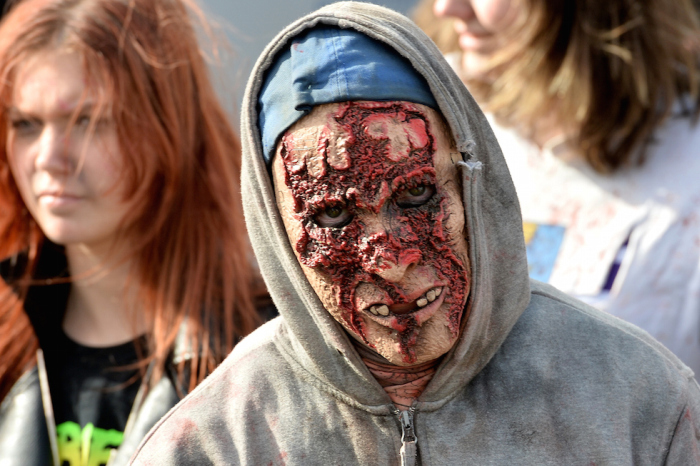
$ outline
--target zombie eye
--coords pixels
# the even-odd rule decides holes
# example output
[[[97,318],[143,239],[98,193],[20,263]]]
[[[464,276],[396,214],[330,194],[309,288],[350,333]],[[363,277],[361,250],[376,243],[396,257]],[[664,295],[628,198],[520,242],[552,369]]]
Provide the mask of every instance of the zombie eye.
[[[432,197],[435,191],[434,185],[419,185],[414,187],[408,188],[400,192],[397,199],[397,206],[404,208],[418,207],[427,203]]]
[[[348,224],[352,219],[352,215],[344,205],[340,204],[335,204],[324,207],[324,209],[315,215],[314,220],[317,225],[321,227],[339,228]]]

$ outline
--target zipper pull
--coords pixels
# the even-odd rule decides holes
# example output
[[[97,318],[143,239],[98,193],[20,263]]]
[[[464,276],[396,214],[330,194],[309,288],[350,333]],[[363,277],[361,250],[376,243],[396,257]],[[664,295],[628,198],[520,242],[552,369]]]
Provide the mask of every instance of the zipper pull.
[[[414,417],[415,408],[411,407],[406,411],[402,411],[396,410],[395,413],[399,419],[402,432],[402,446],[400,452],[401,462],[401,466],[415,466],[417,457],[417,439],[414,428]]]

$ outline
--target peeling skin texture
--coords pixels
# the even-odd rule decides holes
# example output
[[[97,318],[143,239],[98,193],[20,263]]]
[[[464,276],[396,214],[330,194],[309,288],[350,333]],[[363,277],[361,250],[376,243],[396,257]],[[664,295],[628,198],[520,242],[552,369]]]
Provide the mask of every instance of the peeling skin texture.
[[[354,337],[396,365],[413,365],[431,361],[446,353],[457,340],[470,284],[470,276],[460,182],[452,157],[457,151],[440,115],[428,107],[406,102],[346,102],[319,106],[285,133],[278,145],[272,168],[278,204],[291,243],[304,272],[326,309]],[[435,299],[426,306],[419,307],[426,296]]]

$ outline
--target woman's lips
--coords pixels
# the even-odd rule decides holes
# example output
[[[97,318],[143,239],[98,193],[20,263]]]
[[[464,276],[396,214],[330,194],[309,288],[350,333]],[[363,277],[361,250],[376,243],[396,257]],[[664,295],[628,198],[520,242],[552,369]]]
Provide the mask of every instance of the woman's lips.
[[[461,49],[466,51],[483,52],[491,50],[493,40],[492,36],[484,34],[477,34],[466,32],[459,35],[458,41]]]
[[[447,292],[446,287],[442,286],[433,288],[412,302],[404,304],[397,304],[389,306],[385,304],[377,304],[369,307],[364,310],[366,315],[371,319],[384,326],[393,328],[398,324],[397,319],[411,314],[419,326],[424,322],[431,318],[440,307],[444,301]]]
[[[78,202],[82,199],[80,196],[64,193],[45,193],[38,196],[39,203],[49,208],[56,208],[65,207],[69,206]]]
[[[471,23],[467,24],[461,21],[457,21],[455,24],[454,29],[458,36],[458,42],[461,49],[465,51],[480,52],[491,51],[494,47],[494,34],[478,24]]]

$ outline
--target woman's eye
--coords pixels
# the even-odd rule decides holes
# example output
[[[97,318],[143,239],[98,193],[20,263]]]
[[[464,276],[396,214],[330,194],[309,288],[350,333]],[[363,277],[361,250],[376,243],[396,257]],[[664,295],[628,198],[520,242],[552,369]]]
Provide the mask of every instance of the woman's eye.
[[[16,131],[20,133],[31,131],[31,129],[35,126],[34,122],[28,119],[22,118],[18,118],[20,119],[11,120],[10,124],[12,128]]]
[[[418,207],[423,205],[431,199],[435,191],[434,185],[420,185],[406,189],[399,193],[397,200],[397,206],[404,208]]]
[[[348,224],[352,219],[352,215],[345,206],[338,204],[327,206],[327,207],[315,215],[314,220],[317,225],[321,227],[339,228]]]

